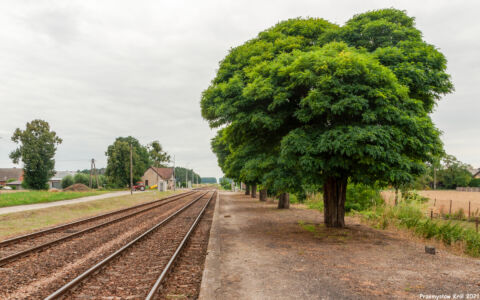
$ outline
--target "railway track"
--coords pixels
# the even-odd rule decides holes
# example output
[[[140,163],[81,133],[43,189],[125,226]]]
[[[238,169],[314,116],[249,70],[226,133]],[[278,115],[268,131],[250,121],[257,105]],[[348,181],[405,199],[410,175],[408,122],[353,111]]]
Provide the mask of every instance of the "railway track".
[[[216,195],[216,191],[210,191],[197,197],[180,208],[170,215],[146,230],[139,236],[96,264],[49,295],[44,299],[82,299],[87,298],[94,299],[103,297],[129,299],[154,299],[166,276],[197,225],[201,219],[205,211]]]
[[[107,213],[65,224],[51,228],[5,240],[0,242],[0,267],[5,265],[20,258],[55,245],[73,238],[112,224],[125,220],[160,207],[172,202],[186,197],[195,193],[195,191],[192,191],[160,199]]]

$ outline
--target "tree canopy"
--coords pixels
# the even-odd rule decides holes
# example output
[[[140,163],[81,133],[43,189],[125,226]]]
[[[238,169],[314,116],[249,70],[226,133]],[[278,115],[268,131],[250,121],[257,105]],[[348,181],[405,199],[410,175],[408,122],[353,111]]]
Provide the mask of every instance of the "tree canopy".
[[[344,226],[344,204],[348,182],[395,184],[411,182],[415,176],[425,171],[425,162],[431,161],[443,150],[439,134],[429,116],[437,99],[454,89],[446,70],[446,59],[436,48],[422,40],[421,32],[415,27],[414,20],[403,11],[390,8],[356,15],[341,27],[317,18],[294,19],[281,22],[240,46],[233,48],[221,63],[216,76],[203,94],[201,102],[202,114],[212,127],[222,127],[212,141],[212,147],[226,176],[244,181],[258,182],[273,187],[276,192],[296,191],[305,185],[323,187],[325,211],[325,223],[329,226]]]
[[[11,138],[12,141],[21,145],[9,154],[13,162],[17,164],[22,161],[24,165],[24,183],[28,188],[35,189],[44,189],[49,188],[47,184],[50,178],[56,174],[54,170],[55,164],[54,156],[57,149],[56,146],[62,143],[62,139],[58,137],[54,131],[51,131],[48,122],[37,119],[27,123],[25,131],[17,128]]]
[[[146,170],[151,164],[149,153],[146,147],[140,144],[136,138],[130,136],[128,137],[118,137],[112,145],[108,146],[106,153],[107,159],[107,165],[105,173],[110,183],[117,186],[124,187],[130,184],[130,145],[132,145],[133,169],[133,181],[134,183],[140,180]]]
[[[166,163],[170,162],[170,155],[166,152],[163,149],[159,141],[154,141],[148,145],[147,146],[148,151],[150,159],[155,167],[166,167]]]

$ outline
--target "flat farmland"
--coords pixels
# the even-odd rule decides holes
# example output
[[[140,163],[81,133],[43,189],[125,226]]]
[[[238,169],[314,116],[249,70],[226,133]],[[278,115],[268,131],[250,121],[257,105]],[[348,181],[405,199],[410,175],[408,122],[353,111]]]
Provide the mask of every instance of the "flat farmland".
[[[478,216],[480,213],[480,192],[467,192],[451,190],[424,190],[422,191],[416,191],[423,196],[429,198],[428,205],[428,210],[433,209],[434,213],[437,214],[441,212],[445,213],[449,213],[450,207],[450,200],[452,203],[452,214],[462,208],[467,216],[468,213],[469,205],[470,202],[472,216],[474,214]],[[394,200],[394,191],[383,191],[382,194],[387,203],[393,204]]]

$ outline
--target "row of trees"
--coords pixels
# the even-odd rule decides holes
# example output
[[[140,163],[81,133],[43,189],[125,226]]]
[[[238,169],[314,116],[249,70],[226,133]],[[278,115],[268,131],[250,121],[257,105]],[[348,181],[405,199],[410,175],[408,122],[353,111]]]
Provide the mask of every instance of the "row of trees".
[[[130,136],[128,137],[118,137],[113,144],[109,146],[106,153],[107,159],[107,165],[105,173],[108,183],[113,186],[122,187],[128,186],[130,182],[130,146],[132,149],[133,171],[133,179],[134,183],[140,180],[144,173],[150,166],[161,167],[167,167],[171,161],[171,157],[168,153],[164,151],[159,141],[155,141],[145,146],[140,144],[136,138]],[[175,167],[175,172],[176,182],[181,186],[187,187],[186,179],[194,183],[201,183],[201,176],[192,170],[181,167]]]
[[[293,19],[278,23],[242,45],[232,49],[221,62],[216,76],[202,95],[201,103],[202,115],[213,128],[220,128],[212,142],[212,149],[224,174],[238,182],[242,181],[255,189],[258,185],[263,193],[266,189],[279,196],[279,208],[288,207],[288,193],[323,192],[326,226],[343,228],[347,183],[355,183],[399,186],[410,183],[426,171],[426,162],[432,162],[443,152],[439,131],[434,125],[429,115],[442,95],[453,91],[453,86],[446,71],[446,59],[434,46],[425,42],[412,17],[397,9],[384,9],[356,15],[341,27],[322,19]]]
[[[34,120],[27,123],[24,131],[17,127],[11,139],[20,146],[9,154],[12,161],[17,164],[22,161],[24,165],[24,186],[31,189],[48,189],[48,180],[55,175],[55,162],[54,157],[58,145],[62,143],[62,139],[57,136],[56,132],[51,130],[48,122],[41,120]],[[145,146],[140,144],[136,138],[129,136],[127,137],[118,137],[105,153],[107,157],[107,167],[98,170],[100,186],[108,185],[114,187],[124,187],[130,185],[130,152],[132,153],[133,169],[133,182],[139,181],[149,166],[166,167],[170,160],[170,155],[164,151],[159,141],[155,141]],[[88,186],[90,181],[89,175],[90,171],[86,169],[73,176],[67,176],[62,182],[62,186],[66,187],[74,183],[82,183]],[[183,168],[176,168],[177,180],[185,185],[185,174],[187,170]],[[188,178],[194,182],[200,182],[200,176],[189,169],[190,174]],[[93,180],[95,189],[97,183]]]
[[[214,177],[202,177],[200,183],[205,184],[215,184],[217,183],[217,179]]]
[[[191,169],[187,169],[182,167],[176,167],[175,170],[176,183],[183,187],[187,187],[187,182],[191,180],[192,184],[201,183],[201,176],[195,172]]]
[[[460,161],[455,157],[451,155],[444,155],[435,162],[427,164],[428,168],[426,173],[416,179],[414,183],[406,187],[407,188],[423,189],[427,188],[432,189],[455,189],[458,187],[480,187],[480,179],[472,177],[479,170],[476,170],[471,166]]]

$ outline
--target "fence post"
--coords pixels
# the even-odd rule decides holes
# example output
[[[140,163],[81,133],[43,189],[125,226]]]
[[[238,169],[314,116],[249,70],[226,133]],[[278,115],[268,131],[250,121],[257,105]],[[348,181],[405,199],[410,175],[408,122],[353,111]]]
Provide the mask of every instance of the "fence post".
[[[432,221],[433,219],[433,209],[431,209],[431,214],[430,215]]]
[[[478,231],[479,219],[480,218],[476,217],[476,231],[478,234]]]
[[[450,200],[449,214],[451,217],[452,211],[452,200]]]
[[[434,208],[436,205],[436,197],[434,200]]]
[[[469,201],[468,216],[468,220],[470,220],[471,216],[471,201]]]

